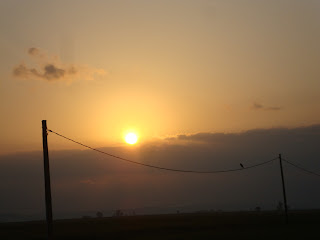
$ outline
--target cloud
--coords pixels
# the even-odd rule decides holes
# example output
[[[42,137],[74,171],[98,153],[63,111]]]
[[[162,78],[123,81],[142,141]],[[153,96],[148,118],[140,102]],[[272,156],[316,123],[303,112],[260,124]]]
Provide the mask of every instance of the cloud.
[[[74,64],[70,64],[62,63],[58,57],[54,56],[48,56],[45,51],[37,48],[28,48],[28,54],[30,58],[33,62],[34,67],[30,67],[23,63],[19,64],[13,68],[12,73],[14,77],[27,80],[32,79],[36,79],[43,80],[51,82],[58,81],[72,81],[77,79],[92,80],[98,76],[102,76],[107,73],[102,69],[95,68],[84,65]]]
[[[294,144],[298,139],[302,139],[309,140],[310,144],[317,141],[320,137],[320,124],[314,125],[305,127],[289,128],[281,128],[261,129],[257,129],[249,130],[244,132],[236,133],[210,133],[206,132],[187,135],[179,135],[166,139],[166,140],[174,142],[181,141],[197,142],[201,142],[207,144],[218,143],[224,145],[230,145],[233,149],[238,146],[245,147],[245,146],[250,148],[251,144],[256,145],[254,149],[261,148],[260,147],[265,149],[268,145],[273,146],[270,148],[279,148],[276,146],[282,146],[290,143]],[[231,145],[235,143],[235,147]],[[269,144],[267,145],[267,141]]]
[[[254,102],[252,106],[253,111],[254,110],[258,110],[273,111],[278,111],[284,109],[281,107],[267,107],[259,103],[255,102]]]
[[[89,150],[67,150],[62,151],[50,151],[50,165],[53,200],[56,212],[62,213],[62,217],[67,216],[68,211],[75,211],[74,217],[80,217],[82,209],[91,210],[94,214],[98,209],[109,210],[138,207],[155,206],[169,209],[168,206],[196,206],[193,210],[208,209],[249,209],[260,205],[264,209],[275,209],[278,202],[282,200],[281,181],[278,161],[256,168],[236,172],[217,174],[188,174],[163,171],[132,164]],[[144,144],[135,149],[105,147],[99,149],[106,152],[133,160],[164,167],[200,170],[206,171],[239,168],[241,163],[248,166],[275,158],[280,152],[284,158],[315,172],[320,172],[319,160],[320,124],[311,126],[295,128],[279,128],[250,130],[240,133],[201,133],[176,136],[172,138]],[[20,213],[24,208],[39,212],[39,205],[43,204],[43,165],[42,152],[12,154],[0,156],[0,168],[2,172],[0,184],[0,191],[3,195],[0,199],[0,215],[3,210],[13,213]],[[288,186],[288,195],[289,205],[293,208],[320,208],[320,191],[317,187],[318,177],[300,171],[284,162],[285,179]],[[186,207],[185,211],[191,210]]]
[[[28,54],[32,56],[41,56],[42,54],[41,55],[41,50],[38,49],[33,47],[34,48],[29,48],[28,50]]]

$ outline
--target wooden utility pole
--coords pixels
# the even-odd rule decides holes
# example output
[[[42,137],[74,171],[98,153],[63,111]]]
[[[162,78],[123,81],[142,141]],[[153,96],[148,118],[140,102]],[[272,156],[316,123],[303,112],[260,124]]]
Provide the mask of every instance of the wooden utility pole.
[[[51,190],[50,179],[49,158],[48,153],[47,132],[47,125],[46,120],[42,120],[42,127],[43,147],[44,167],[45,190],[45,195],[46,213],[47,229],[48,239],[51,239],[52,235],[52,223],[53,219],[52,214],[52,209]]]
[[[281,154],[279,154],[280,169],[281,171],[282,184],[283,192],[284,203],[285,211],[285,221],[287,225],[288,223],[288,212],[287,203],[286,194],[285,187],[284,176],[283,172],[282,161]]]

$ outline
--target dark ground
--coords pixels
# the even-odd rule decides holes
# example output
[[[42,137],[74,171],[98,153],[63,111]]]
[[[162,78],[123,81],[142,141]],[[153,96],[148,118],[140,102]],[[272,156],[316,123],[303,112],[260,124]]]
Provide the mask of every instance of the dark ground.
[[[284,216],[276,212],[248,212],[218,213],[203,213],[160,215],[112,217],[84,219],[58,220],[54,221],[54,239],[145,239],[260,239],[318,239],[320,232],[320,211],[296,211],[289,213],[289,225],[284,224]],[[0,223],[0,239],[46,239],[46,226],[44,221],[35,221],[33,222],[7,223]]]

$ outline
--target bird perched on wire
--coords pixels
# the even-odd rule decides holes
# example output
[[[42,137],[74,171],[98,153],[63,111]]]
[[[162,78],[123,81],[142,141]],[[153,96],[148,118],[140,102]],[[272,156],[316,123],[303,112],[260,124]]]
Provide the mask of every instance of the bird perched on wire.
[[[240,165],[243,169],[244,167],[242,163],[241,162]]]

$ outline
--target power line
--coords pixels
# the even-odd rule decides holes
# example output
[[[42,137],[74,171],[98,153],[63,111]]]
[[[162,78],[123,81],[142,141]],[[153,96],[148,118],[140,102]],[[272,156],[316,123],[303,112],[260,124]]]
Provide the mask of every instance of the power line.
[[[302,171],[307,172],[307,173],[315,175],[320,177],[320,174],[314,172],[299,166],[298,165],[291,162],[287,160],[282,158],[282,160],[291,165]]]
[[[190,173],[207,174],[224,173],[228,172],[232,172],[249,169],[264,165],[269,163],[279,158],[277,157],[275,158],[264,162],[246,167],[225,170],[209,171],[204,171],[188,170],[169,168],[163,167],[142,163],[138,162],[128,159],[111,154],[100,150],[89,146],[62,135],[52,130],[47,130],[65,139],[92,150],[109,156],[121,160],[135,164],[140,165],[147,167],[164,170],[178,172]]]

